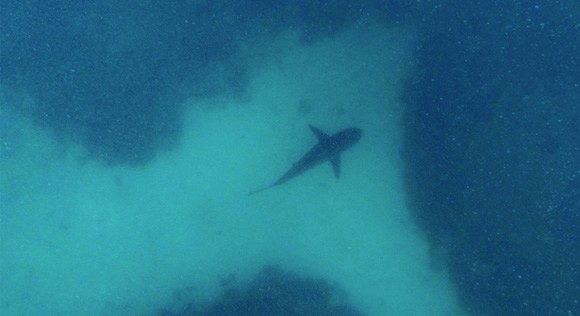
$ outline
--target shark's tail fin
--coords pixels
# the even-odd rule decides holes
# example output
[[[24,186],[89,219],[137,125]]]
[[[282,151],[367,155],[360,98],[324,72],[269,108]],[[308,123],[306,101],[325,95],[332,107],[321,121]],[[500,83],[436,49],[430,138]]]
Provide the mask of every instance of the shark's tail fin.
[[[258,193],[264,191],[273,187],[275,185],[269,185],[269,186],[256,190],[249,192],[248,196],[250,196],[256,193]]]

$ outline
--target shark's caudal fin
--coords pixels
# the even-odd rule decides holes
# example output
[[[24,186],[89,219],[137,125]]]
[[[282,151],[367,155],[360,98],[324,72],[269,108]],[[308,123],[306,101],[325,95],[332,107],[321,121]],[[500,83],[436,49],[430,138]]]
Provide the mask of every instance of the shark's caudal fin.
[[[269,185],[269,186],[256,190],[252,191],[248,193],[248,196],[250,196],[256,193],[258,193],[264,191],[273,187],[275,185]]]

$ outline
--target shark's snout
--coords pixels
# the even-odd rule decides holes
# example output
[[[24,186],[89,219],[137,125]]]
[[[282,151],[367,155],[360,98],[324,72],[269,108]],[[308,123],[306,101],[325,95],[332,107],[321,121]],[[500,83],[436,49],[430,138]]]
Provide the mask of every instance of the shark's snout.
[[[362,129],[358,128],[352,128],[353,132],[352,131],[353,135],[353,138],[357,140],[356,141],[360,140],[361,136],[362,138],[363,133]]]
[[[346,144],[352,145],[358,142],[361,138],[363,133],[362,129],[358,128],[350,128],[343,130],[341,133],[341,137]]]

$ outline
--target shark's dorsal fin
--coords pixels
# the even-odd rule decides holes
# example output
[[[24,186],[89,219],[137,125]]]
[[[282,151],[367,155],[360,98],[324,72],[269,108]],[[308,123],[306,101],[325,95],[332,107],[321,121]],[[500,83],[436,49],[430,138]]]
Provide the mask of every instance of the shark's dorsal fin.
[[[336,178],[339,178],[340,176],[340,166],[341,162],[340,155],[335,155],[330,161],[332,165],[334,173]]]
[[[319,129],[311,125],[309,125],[310,128],[313,133],[315,134],[319,141],[321,141],[329,137],[330,136]]]

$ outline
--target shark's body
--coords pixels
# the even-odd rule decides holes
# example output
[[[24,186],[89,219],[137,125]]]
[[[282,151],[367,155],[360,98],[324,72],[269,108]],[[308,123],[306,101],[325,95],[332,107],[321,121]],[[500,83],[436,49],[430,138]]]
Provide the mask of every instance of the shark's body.
[[[358,128],[351,128],[345,129],[333,135],[329,135],[310,125],[309,127],[318,139],[318,143],[297,162],[281,177],[274,183],[264,188],[250,192],[249,195],[254,194],[284,183],[312,168],[328,160],[332,164],[335,175],[338,179],[340,175],[340,154],[347,149],[359,141],[362,135],[362,130]]]

